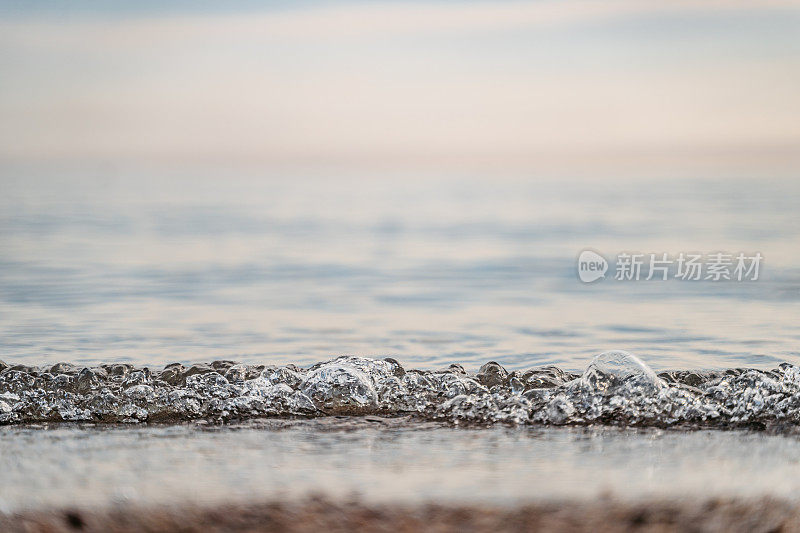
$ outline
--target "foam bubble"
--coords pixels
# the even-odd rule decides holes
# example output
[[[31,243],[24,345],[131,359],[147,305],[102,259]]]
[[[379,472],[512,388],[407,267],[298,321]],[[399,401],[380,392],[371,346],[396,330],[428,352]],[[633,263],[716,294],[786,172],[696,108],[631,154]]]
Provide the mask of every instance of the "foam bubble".
[[[160,371],[115,363],[86,369],[63,363],[46,368],[14,366],[0,371],[0,424],[72,421],[123,423],[201,420],[222,422],[254,418],[339,415],[408,415],[457,423],[488,424],[498,423],[560,425],[607,424],[625,426],[652,426],[782,428],[800,426],[800,368],[785,363],[773,370],[737,369],[703,372],[679,370],[657,374],[639,358],[621,350],[595,356],[581,375],[549,366],[509,372],[496,362],[489,362],[473,375],[457,364],[438,371],[406,369],[395,360],[343,356],[305,368],[295,366],[269,367],[222,361],[190,366],[169,365]]]

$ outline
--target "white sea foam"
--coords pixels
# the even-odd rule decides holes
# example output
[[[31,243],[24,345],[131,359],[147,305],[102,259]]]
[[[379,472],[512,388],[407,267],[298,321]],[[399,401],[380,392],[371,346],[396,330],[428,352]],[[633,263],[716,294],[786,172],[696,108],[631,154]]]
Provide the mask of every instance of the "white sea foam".
[[[610,351],[596,356],[579,376],[551,366],[510,372],[495,362],[486,363],[476,374],[467,374],[458,364],[439,371],[405,369],[395,360],[343,356],[308,367],[247,365],[224,361],[190,366],[171,365],[159,371],[122,364],[83,368],[63,363],[46,368],[5,365],[0,375],[0,424],[53,421],[138,422],[167,422],[200,419],[216,422],[272,417],[348,415],[408,415],[454,423],[572,425],[603,424],[629,426],[792,428],[800,423],[800,368],[785,363],[772,371],[737,369],[708,372],[675,371],[656,374],[640,358],[623,351]]]

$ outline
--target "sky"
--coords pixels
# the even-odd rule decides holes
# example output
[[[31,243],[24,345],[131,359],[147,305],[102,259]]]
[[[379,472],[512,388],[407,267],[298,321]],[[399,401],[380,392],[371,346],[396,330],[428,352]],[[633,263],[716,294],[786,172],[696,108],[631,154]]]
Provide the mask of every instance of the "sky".
[[[55,160],[205,160],[273,163],[318,161],[410,163],[419,162],[522,164],[579,160],[591,162],[642,157],[796,160],[800,149],[800,2],[759,0],[643,2],[639,0],[540,0],[532,2],[231,2],[81,2],[67,8],[62,2],[1,2],[0,11],[0,161]]]

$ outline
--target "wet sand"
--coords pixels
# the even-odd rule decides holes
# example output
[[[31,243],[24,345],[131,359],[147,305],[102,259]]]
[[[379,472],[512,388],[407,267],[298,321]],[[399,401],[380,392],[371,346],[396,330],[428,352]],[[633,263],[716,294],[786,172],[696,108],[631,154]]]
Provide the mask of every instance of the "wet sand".
[[[784,500],[769,499],[737,500],[712,499],[703,501],[654,501],[632,504],[602,499],[589,503],[565,502],[504,507],[473,505],[467,506],[430,504],[422,505],[366,504],[358,501],[338,502],[321,498],[312,498],[296,502],[272,501],[255,504],[227,504],[215,506],[191,506],[155,507],[119,506],[102,510],[68,509],[29,512],[0,516],[0,530],[12,532],[50,532],[205,531],[278,531],[301,532],[402,531],[580,531],[602,532],[623,531],[705,531],[746,532],[800,531],[800,506]]]

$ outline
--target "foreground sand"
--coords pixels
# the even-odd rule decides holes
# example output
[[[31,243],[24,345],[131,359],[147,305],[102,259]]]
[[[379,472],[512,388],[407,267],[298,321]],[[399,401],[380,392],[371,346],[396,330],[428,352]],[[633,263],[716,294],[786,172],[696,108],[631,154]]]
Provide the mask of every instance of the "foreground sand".
[[[85,531],[97,532],[158,531],[279,531],[302,532],[399,531],[581,531],[603,532],[620,531],[753,531],[774,532],[800,531],[800,505],[773,499],[749,500],[713,500],[690,502],[656,502],[629,504],[608,500],[586,503],[537,504],[508,508],[472,506],[426,505],[418,506],[372,505],[356,502],[337,502],[316,498],[298,502],[268,502],[260,504],[232,504],[206,507],[194,506],[159,508],[121,507],[99,511],[68,509],[0,516],[0,531],[48,532]]]

